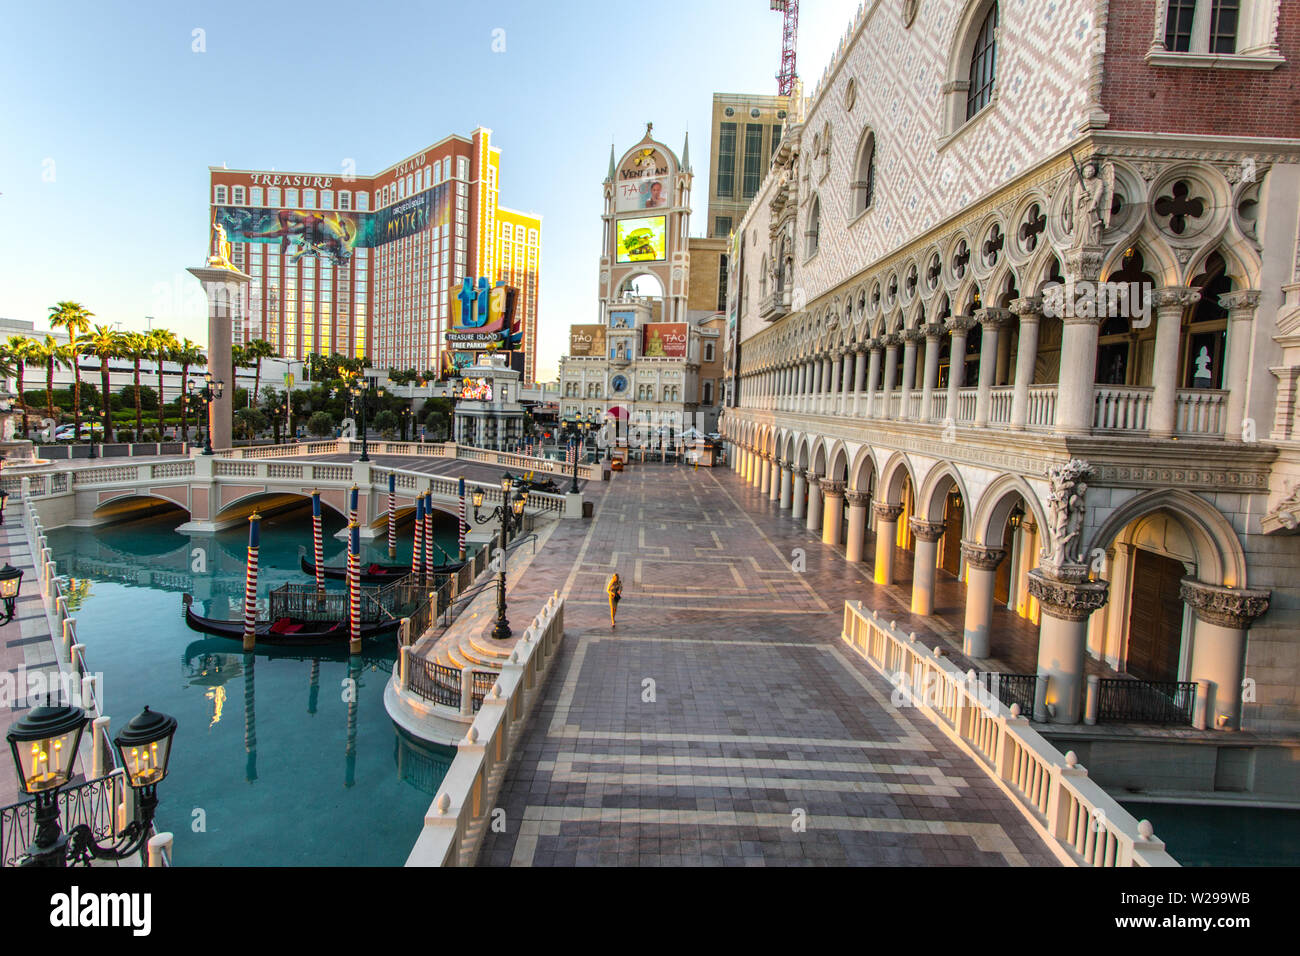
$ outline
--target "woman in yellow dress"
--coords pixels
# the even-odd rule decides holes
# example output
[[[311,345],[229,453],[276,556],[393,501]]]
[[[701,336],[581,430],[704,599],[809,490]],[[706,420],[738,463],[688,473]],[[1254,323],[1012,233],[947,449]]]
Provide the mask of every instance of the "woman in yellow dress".
[[[609,602],[611,623],[611,628],[616,627],[615,617],[618,603],[621,599],[622,591],[622,583],[620,577],[616,571],[610,578],[607,584],[606,591],[609,598]]]

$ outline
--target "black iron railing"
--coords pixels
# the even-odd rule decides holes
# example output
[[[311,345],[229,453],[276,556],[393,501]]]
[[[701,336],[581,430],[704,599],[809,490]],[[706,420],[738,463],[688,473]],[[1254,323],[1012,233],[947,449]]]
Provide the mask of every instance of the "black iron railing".
[[[408,689],[425,699],[448,707],[459,708],[461,700],[461,670],[422,660],[412,656],[408,662]]]
[[[115,808],[122,800],[125,788],[123,775],[118,772],[63,788],[58,793],[63,833],[68,833],[74,827],[83,823],[89,826],[96,840],[101,842],[111,839],[114,833]],[[0,809],[0,866],[12,868],[27,850],[35,836],[35,805],[29,799]]]
[[[472,700],[473,710],[477,712],[499,676],[497,672],[476,671],[472,671]]]
[[[1021,716],[1032,720],[1037,681],[1037,674],[1017,674],[994,672],[979,672],[976,677],[985,690],[995,695],[1004,706],[1009,707],[1014,704],[1019,704]]]
[[[1100,682],[1097,721],[1191,725],[1197,686],[1195,682],[1159,681],[1148,681],[1131,678],[1102,678]]]

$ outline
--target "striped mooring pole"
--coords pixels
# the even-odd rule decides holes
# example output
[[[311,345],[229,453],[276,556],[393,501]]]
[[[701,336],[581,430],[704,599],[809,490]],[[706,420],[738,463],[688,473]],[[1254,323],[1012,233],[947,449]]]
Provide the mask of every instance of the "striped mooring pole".
[[[434,511],[432,499],[432,491],[428,489],[425,493],[425,531],[426,567],[431,575],[433,566],[439,563],[435,558],[434,521]]]
[[[389,473],[388,496],[388,553],[390,560],[395,559],[396,555],[396,529],[395,506],[395,473]]]
[[[350,652],[358,655],[361,651],[360,572],[359,566],[360,558],[359,546],[360,544],[359,527],[355,521],[349,524],[349,545],[347,566],[350,616]]]
[[[321,498],[319,490],[313,490],[312,495],[313,558],[316,585],[318,592],[323,592],[325,588],[323,566],[323,550],[322,527]]]
[[[260,540],[260,516],[255,512],[249,517],[249,540],[246,565],[246,574],[244,614],[243,649],[247,651],[254,650],[255,644],[257,580],[258,574],[258,555]]]
[[[458,496],[459,500],[458,511],[458,561],[464,562],[466,555],[466,522],[465,517],[466,507],[466,487],[464,478],[460,478],[458,482]]]
[[[417,575],[420,582],[422,582],[424,573],[423,554],[424,501],[423,495],[417,495],[416,502],[416,510],[412,564],[412,574]]]

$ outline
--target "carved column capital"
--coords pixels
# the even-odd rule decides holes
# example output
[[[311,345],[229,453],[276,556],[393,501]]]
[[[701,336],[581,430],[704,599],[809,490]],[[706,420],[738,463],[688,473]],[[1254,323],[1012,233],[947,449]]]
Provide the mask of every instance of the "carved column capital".
[[[867,340],[865,343],[866,348],[872,352],[878,352],[883,350],[884,346],[884,336],[878,336]]]
[[[896,348],[903,343],[903,336],[899,333],[893,333],[883,336],[883,343],[886,348]]]
[[[1067,250],[1064,256],[1063,271],[1066,276],[1073,276],[1076,281],[1095,281],[1100,275],[1101,268],[1105,260],[1106,250],[1104,246],[1083,245]]]
[[[874,512],[877,519],[886,522],[896,522],[902,513],[903,509],[901,504],[892,504],[885,502],[876,502],[873,507]]]
[[[915,537],[919,540],[932,543],[938,541],[943,535],[947,528],[947,523],[940,521],[932,521],[914,516],[909,519],[909,525]]]
[[[1202,295],[1199,290],[1183,287],[1166,287],[1155,291],[1153,298],[1153,305],[1157,312],[1176,309],[1182,310],[1198,304]]]
[[[1197,618],[1208,623],[1231,629],[1248,629],[1256,619],[1266,612],[1270,604],[1271,592],[1267,590],[1232,588],[1208,584],[1190,578],[1180,581],[1180,598],[1191,607]]]
[[[962,541],[961,545],[962,553],[968,565],[979,570],[994,571],[1006,556],[1007,552],[1002,548],[995,548],[973,542]]]
[[[944,332],[944,324],[937,322],[932,322],[925,325],[922,330],[927,339],[937,339],[941,337]]]
[[[824,495],[835,497],[843,496],[845,489],[845,481],[822,478],[819,482]]]
[[[870,493],[858,491],[846,491],[845,496],[846,500],[851,507],[863,507],[870,503],[871,499]]]
[[[1044,613],[1063,621],[1084,622],[1093,612],[1106,604],[1109,584],[1105,581],[1089,582],[1069,582],[1048,576],[1041,568],[1035,568],[1027,574],[1029,593],[1039,601]]]
[[[1251,289],[1231,292],[1219,296],[1218,301],[1221,307],[1229,311],[1231,318],[1235,320],[1253,318],[1254,313],[1258,306],[1261,290]]]
[[[1009,323],[1012,315],[1011,311],[1007,309],[990,307],[977,310],[975,316],[977,322],[986,327],[1000,327]]]
[[[815,471],[805,471],[804,475],[808,483],[809,487],[819,487],[820,476]]]
[[[953,315],[948,318],[946,322],[946,328],[948,332],[954,334],[959,333],[964,334],[969,332],[976,324],[976,320],[974,316],[960,315]]]
[[[926,338],[926,333],[920,328],[914,329],[906,329],[901,332],[901,337],[905,346],[915,346]]]
[[[1036,322],[1041,318],[1043,310],[1043,296],[1036,296],[1024,297],[1012,300],[1010,304],[1010,311],[1018,316],[1022,324],[1029,322]]]

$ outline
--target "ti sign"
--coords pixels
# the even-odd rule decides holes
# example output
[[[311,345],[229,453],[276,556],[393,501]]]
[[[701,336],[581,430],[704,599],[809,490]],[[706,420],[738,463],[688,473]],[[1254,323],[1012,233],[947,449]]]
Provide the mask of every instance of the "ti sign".
[[[476,285],[470,277],[465,277],[461,287],[452,293],[460,300],[459,315],[447,335],[447,343],[455,348],[502,349],[519,349],[522,344],[522,330],[514,321],[517,290],[500,281],[491,287],[487,278],[480,277]]]

